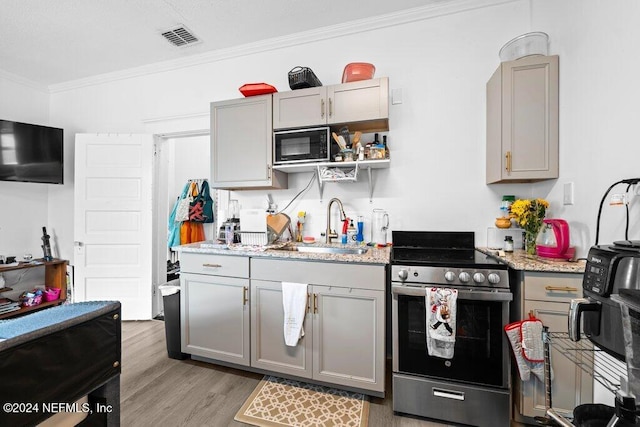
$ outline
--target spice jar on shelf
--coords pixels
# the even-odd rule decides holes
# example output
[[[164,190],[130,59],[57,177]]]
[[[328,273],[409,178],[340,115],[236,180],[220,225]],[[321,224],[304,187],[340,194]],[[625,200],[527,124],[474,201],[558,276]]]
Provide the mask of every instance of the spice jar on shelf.
[[[348,162],[354,161],[354,153],[353,149],[344,149],[342,150],[341,151],[343,161]]]

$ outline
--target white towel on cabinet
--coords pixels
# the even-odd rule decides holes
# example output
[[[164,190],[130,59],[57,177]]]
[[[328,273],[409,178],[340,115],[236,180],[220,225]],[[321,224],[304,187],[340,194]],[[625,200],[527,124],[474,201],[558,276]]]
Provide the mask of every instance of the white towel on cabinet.
[[[294,347],[296,346],[300,338],[304,336],[303,321],[304,323],[307,301],[307,284],[288,282],[282,282],[282,290],[284,314],[284,336],[286,345]]]
[[[426,312],[426,336],[428,355],[448,359],[452,359],[454,355],[456,324],[456,314],[457,308],[456,304],[458,293],[456,289],[435,287],[431,288],[426,288],[425,304]]]

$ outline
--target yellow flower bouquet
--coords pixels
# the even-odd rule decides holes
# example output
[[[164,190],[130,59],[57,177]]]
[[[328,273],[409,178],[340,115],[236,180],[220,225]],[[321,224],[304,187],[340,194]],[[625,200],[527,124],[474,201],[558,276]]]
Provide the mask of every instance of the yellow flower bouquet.
[[[539,231],[543,224],[544,217],[549,206],[548,201],[540,198],[535,199],[519,199],[514,201],[510,208],[510,216],[515,219],[520,226],[525,231],[523,244],[528,254],[532,255],[536,255],[536,249],[535,242]]]

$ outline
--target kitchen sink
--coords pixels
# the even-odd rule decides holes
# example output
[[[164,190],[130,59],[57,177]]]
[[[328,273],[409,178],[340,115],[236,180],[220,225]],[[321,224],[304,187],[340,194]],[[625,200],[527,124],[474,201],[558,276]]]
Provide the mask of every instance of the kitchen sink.
[[[334,247],[327,247],[305,246],[294,246],[290,247],[281,248],[280,250],[294,251],[305,253],[337,254],[350,255],[360,255],[364,254],[368,252],[368,248],[356,248]]]

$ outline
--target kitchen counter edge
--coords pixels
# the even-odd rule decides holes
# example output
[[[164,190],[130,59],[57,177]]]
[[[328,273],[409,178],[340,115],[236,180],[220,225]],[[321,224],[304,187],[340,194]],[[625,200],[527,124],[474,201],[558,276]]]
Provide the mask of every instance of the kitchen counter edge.
[[[252,247],[243,247],[238,245],[228,249],[225,244],[215,245],[210,242],[199,242],[172,247],[172,249],[180,252],[237,256],[286,259],[291,259],[315,261],[334,262],[361,264],[378,264],[385,265],[390,263],[390,247],[377,248],[364,246],[370,250],[365,254],[358,255],[350,254],[337,254],[315,253],[300,252],[283,249],[276,249],[258,250]],[[314,244],[315,246],[324,247],[356,247],[354,246],[347,246],[340,244]],[[294,243],[289,243],[289,245],[297,245]]]
[[[584,274],[586,263],[584,260],[573,261],[546,259],[535,256],[528,255],[524,250],[516,250],[511,253],[505,253],[504,256],[498,254],[498,251],[482,247],[476,248],[481,252],[507,264],[511,268],[522,271],[543,272],[572,273]]]

